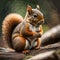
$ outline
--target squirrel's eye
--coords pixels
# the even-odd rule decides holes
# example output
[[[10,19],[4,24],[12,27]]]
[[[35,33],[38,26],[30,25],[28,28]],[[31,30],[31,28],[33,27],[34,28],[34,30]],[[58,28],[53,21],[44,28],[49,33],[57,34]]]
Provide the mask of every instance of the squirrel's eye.
[[[37,17],[36,13],[34,16],[35,17]]]

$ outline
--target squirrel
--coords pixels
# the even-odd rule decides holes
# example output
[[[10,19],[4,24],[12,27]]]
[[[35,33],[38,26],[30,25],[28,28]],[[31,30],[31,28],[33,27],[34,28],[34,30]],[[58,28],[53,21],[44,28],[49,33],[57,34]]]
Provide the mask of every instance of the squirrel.
[[[41,13],[40,8],[38,4],[37,7],[38,8],[32,9],[32,7],[28,5],[27,7],[27,11],[24,20],[23,18],[20,14],[12,13],[6,16],[4,20],[3,19],[2,28],[3,40],[6,41],[7,47],[8,47],[15,50],[20,52],[21,50],[23,53],[27,53],[31,50],[30,49],[34,48],[35,49],[39,49],[41,44],[41,40],[40,37],[42,36],[43,32],[42,25],[44,21],[44,17],[42,11]]]

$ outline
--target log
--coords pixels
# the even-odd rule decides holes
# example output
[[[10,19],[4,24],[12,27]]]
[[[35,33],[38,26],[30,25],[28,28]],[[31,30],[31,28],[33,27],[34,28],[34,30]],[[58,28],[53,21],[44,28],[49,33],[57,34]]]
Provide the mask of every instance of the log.
[[[42,59],[47,60],[48,58],[46,57],[49,57],[54,54],[55,51],[53,50],[54,51],[50,51],[43,53],[37,55],[32,57],[32,58],[26,60],[44,60]],[[52,60],[52,58],[48,59],[51,60]]]
[[[0,52],[0,60],[21,60],[25,58],[25,55],[21,53],[13,52]]]
[[[60,41],[60,25],[58,25],[53,28],[49,30],[45,33],[42,35],[41,40],[41,46],[45,46],[51,44],[56,43]]]
[[[60,42],[57,43],[48,45],[40,48],[40,50],[46,50],[44,49],[49,50],[55,50],[60,49]]]
[[[31,53],[34,54],[36,55],[31,58],[27,59],[28,60],[60,60],[60,42],[57,43],[48,45],[48,46],[41,47],[39,50],[35,51],[35,54],[33,50]]]
[[[45,58],[41,57],[44,59],[47,58],[45,59],[50,58],[52,57],[50,57],[48,57],[51,56],[51,55],[53,56],[54,54],[54,58],[55,60],[55,56],[53,51],[53,54],[50,53],[49,52],[54,50],[55,51],[56,50],[60,49],[60,43],[57,43],[53,44],[46,46],[39,48],[41,49],[35,50],[34,49],[32,50],[31,51],[28,55],[28,56],[34,56],[38,54],[42,54],[41,55],[44,53],[45,55],[45,53],[49,54],[48,53],[50,54],[48,55],[50,56],[47,55],[46,56],[44,55]],[[19,52],[8,52],[8,50],[6,48],[0,47],[0,60],[2,59],[3,60],[14,60],[12,59],[17,60],[19,60],[24,59],[27,55]],[[7,51],[4,51],[5,50]]]
[[[41,53],[48,52],[46,51],[56,50],[60,49],[60,43],[58,42],[59,43],[51,44],[46,46],[40,47],[41,48],[37,50],[35,49],[36,50],[31,50],[30,55],[34,55],[33,56],[38,54]]]
[[[56,52],[60,51],[60,50],[55,51],[57,50],[49,50],[51,51],[44,52],[34,56],[32,58],[26,59],[28,60],[60,60],[60,52],[58,53]]]

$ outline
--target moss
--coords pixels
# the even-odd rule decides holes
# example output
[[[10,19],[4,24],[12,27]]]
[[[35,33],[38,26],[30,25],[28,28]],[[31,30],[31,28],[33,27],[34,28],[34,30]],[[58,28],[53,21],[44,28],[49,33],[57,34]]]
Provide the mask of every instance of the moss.
[[[43,30],[44,34],[48,29],[49,31],[49,27],[47,25],[43,25]]]

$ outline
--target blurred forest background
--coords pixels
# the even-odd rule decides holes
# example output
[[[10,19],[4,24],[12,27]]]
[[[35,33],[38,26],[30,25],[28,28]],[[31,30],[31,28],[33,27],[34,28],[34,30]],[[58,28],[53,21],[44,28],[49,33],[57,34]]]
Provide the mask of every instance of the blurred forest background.
[[[30,5],[34,8],[36,8],[36,5],[40,5],[40,9],[43,13],[44,14],[45,22],[43,26],[44,32],[45,32],[52,27],[58,24],[60,24],[60,0],[0,0],[0,37],[1,35],[1,30],[2,22],[6,15],[10,13],[18,13],[22,15],[24,18],[26,11],[27,4],[28,5]]]

